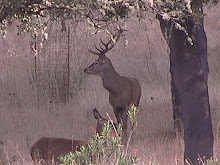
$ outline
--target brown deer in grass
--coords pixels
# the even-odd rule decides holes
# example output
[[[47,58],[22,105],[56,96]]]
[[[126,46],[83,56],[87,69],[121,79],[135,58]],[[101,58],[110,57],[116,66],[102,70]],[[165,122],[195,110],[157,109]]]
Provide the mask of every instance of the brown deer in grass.
[[[43,137],[33,144],[30,150],[30,154],[32,159],[35,163],[42,164],[48,164],[46,165],[53,164],[58,164],[59,162],[58,157],[62,155],[64,155],[70,152],[74,152],[79,150],[81,146],[86,146],[88,142],[82,141],[69,139],[63,138],[47,137]],[[97,120],[96,133],[100,134],[105,123],[109,122],[111,127],[116,127],[117,125],[114,123],[113,122],[114,126],[112,124],[110,121],[102,117],[99,113],[97,109],[94,109],[93,112],[94,118]]]
[[[125,142],[127,139],[127,121],[128,117],[127,114],[129,107],[133,104],[138,107],[141,94],[141,90],[139,82],[135,78],[131,77],[120,76],[116,71],[113,66],[109,58],[106,57],[105,54],[114,47],[115,43],[119,40],[120,35],[123,31],[120,28],[113,36],[114,42],[112,39],[105,43],[101,40],[101,42],[103,46],[99,48],[96,47],[96,51],[90,49],[89,51],[93,54],[98,55],[98,59],[91,65],[84,70],[85,73],[90,74],[101,76],[103,83],[104,88],[108,90],[109,92],[109,101],[114,110],[114,113],[116,117],[118,123],[122,124],[123,128],[123,138]]]

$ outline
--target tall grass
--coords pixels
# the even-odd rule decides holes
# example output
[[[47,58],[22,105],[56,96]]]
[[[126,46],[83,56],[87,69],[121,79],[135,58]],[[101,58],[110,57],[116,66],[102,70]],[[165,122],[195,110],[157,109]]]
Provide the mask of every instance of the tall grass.
[[[29,35],[17,36],[15,28],[16,25],[12,25],[5,37],[0,39],[0,66],[1,70],[0,75],[0,103],[1,107],[0,112],[0,160],[11,161],[18,157],[17,164],[32,164],[29,153],[30,146],[37,140],[43,136],[54,137],[63,137],[83,140],[86,141],[93,137],[94,133],[91,128],[95,126],[95,121],[92,114],[92,109],[96,107],[104,116],[107,111],[115,121],[113,111],[108,101],[108,92],[102,87],[102,83],[100,78],[96,76],[89,76],[84,74],[83,69],[94,61],[97,57],[89,54],[87,49],[95,43],[99,43],[99,37],[107,37],[102,34],[98,37],[89,33],[87,26],[83,24],[76,28],[72,27],[71,32],[71,43],[67,45],[67,33],[60,32],[56,25],[52,25],[49,33],[48,40],[43,42],[43,47],[40,47],[41,39],[40,37],[35,40]],[[142,93],[140,104],[139,124],[134,136],[135,142],[133,145],[138,148],[139,164],[182,164],[183,156],[183,142],[181,138],[173,138],[173,127],[170,85],[169,62],[167,47],[159,28],[159,24],[156,19],[151,18],[151,22],[147,20],[139,23],[135,18],[126,24],[130,31],[126,33],[126,39],[122,37],[114,49],[106,55],[111,59],[115,69],[122,75],[137,77],[141,85]],[[208,40],[210,73],[209,78],[209,90],[212,116],[213,120],[213,128],[215,135],[215,158],[220,158],[219,139],[220,118],[219,107],[220,92],[219,83],[220,78],[219,73],[220,65],[219,61],[220,45],[220,35],[219,30],[220,26],[218,17],[220,13],[219,5],[211,9],[205,10],[208,14],[205,20],[205,24]],[[70,65],[70,101],[64,104],[63,98],[65,97],[66,85],[66,60],[68,46],[71,52]],[[35,53],[32,48],[34,40],[38,43],[37,52],[37,68],[35,68]],[[37,69],[37,75],[34,74]]]

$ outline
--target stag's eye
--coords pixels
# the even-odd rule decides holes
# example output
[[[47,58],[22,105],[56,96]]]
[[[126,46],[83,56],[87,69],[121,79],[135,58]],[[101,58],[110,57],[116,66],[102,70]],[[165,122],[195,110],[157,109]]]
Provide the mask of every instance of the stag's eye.
[[[93,65],[98,65],[98,62],[94,62]]]

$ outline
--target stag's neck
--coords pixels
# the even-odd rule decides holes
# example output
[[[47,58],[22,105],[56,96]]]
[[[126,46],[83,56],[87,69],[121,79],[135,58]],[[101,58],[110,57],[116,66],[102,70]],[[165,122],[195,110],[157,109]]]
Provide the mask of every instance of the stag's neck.
[[[102,75],[103,85],[105,89],[106,89],[111,93],[117,93],[120,89],[120,85],[119,85],[122,78],[115,70],[114,68],[113,68],[109,70]]]

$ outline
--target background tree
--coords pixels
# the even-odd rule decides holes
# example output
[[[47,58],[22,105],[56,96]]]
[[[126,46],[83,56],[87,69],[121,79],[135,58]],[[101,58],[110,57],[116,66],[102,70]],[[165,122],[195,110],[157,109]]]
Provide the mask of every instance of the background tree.
[[[172,92],[173,98],[177,101],[177,105],[174,105],[174,114],[179,114],[175,116],[177,120],[183,120],[184,130],[184,137],[185,145],[184,156],[186,160],[193,164],[199,164],[199,158],[210,159],[213,155],[213,137],[209,101],[208,88],[207,84],[209,68],[208,69],[207,54],[207,39],[204,30],[203,19],[202,2],[196,1],[192,1],[190,11],[187,7],[185,12],[190,14],[184,16],[182,20],[165,19],[158,12],[158,18],[160,22],[161,28],[164,35],[167,39],[168,45],[170,49],[170,69],[172,80]],[[180,113],[183,116],[178,116]]]
[[[50,21],[60,21],[62,26],[62,30],[66,30],[66,22],[71,21],[75,24],[81,21],[87,21],[95,30],[108,30],[113,27],[122,26],[126,20],[134,15],[140,18],[144,18],[144,14],[148,12],[155,13],[160,23],[161,29],[170,49],[170,57],[171,87],[175,122],[180,130],[181,126],[179,123],[183,122],[184,130],[185,151],[184,154],[185,159],[193,164],[199,164],[198,158],[205,159],[210,159],[213,155],[213,137],[210,110],[208,90],[207,82],[209,69],[207,59],[207,41],[203,23],[204,14],[202,8],[204,4],[211,3],[217,3],[217,0],[213,1],[207,0],[184,0],[186,1],[170,0],[162,1],[158,0],[152,1],[137,0],[129,1],[119,0],[115,1],[77,0],[66,0],[62,1],[56,0],[27,0],[15,1],[8,0],[0,2],[0,19],[2,33],[12,21],[19,20],[19,32],[29,31],[36,34],[40,31],[45,32],[47,25]]]

